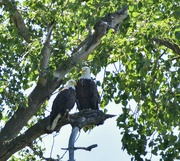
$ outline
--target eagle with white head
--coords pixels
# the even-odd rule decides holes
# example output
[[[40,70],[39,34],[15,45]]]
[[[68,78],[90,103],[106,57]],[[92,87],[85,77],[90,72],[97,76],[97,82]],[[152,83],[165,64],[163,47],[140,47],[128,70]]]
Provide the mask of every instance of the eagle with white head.
[[[75,88],[76,82],[72,79],[68,81],[63,89],[61,90],[60,91],[56,97],[53,102],[51,114],[50,112],[50,125],[45,129],[49,132],[52,132],[56,127],[59,120],[60,119],[63,117],[67,117],[66,116],[68,113],[73,107],[75,103],[76,99],[76,93]]]
[[[91,74],[90,69],[89,67],[83,67],[82,70],[82,74],[80,78],[77,82],[76,88],[77,100],[77,107],[79,111],[81,111],[85,109],[99,110],[100,97],[98,92],[97,87],[95,83],[91,78]]]

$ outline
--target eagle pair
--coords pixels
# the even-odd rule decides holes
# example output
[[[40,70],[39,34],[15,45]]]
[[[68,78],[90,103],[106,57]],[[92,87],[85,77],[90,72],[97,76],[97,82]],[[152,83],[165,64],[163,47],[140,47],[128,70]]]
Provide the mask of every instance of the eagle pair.
[[[69,80],[63,89],[62,89],[54,100],[53,102],[52,109],[50,116],[50,124],[47,128],[47,129],[49,132],[54,130],[60,118],[66,116],[68,113],[73,107],[75,103],[76,102],[78,110],[81,111],[85,109],[89,109],[98,110],[99,108],[98,106],[100,98],[98,93],[96,84],[95,83],[91,78],[91,76],[90,69],[87,67],[83,67],[82,70],[82,74],[81,78],[77,81],[77,85],[76,82],[73,80]]]

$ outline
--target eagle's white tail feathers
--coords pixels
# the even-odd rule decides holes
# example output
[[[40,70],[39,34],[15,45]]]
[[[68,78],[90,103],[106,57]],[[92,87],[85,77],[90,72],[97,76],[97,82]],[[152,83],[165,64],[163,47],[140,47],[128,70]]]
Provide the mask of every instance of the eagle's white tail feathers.
[[[53,120],[52,124],[47,127],[48,132],[49,131],[53,131],[55,129],[59,119],[61,118],[61,114],[58,114],[54,120]]]

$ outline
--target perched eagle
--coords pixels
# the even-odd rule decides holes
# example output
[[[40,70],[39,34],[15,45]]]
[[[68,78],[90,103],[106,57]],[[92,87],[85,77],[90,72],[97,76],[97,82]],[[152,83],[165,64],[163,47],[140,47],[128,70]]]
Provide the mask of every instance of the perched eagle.
[[[53,102],[51,114],[50,112],[50,125],[45,129],[49,132],[52,132],[55,128],[58,122],[58,121],[61,117],[65,117],[68,113],[73,107],[75,103],[76,99],[76,93],[75,88],[76,82],[73,80],[69,80],[66,84],[65,86],[59,93],[56,97]]]
[[[98,110],[99,108],[100,97],[98,93],[96,84],[95,83],[91,78],[91,76],[90,69],[87,67],[83,67],[82,69],[82,73],[81,77],[77,82],[76,88],[77,100],[77,107],[79,111],[81,111],[85,109],[89,109]]]

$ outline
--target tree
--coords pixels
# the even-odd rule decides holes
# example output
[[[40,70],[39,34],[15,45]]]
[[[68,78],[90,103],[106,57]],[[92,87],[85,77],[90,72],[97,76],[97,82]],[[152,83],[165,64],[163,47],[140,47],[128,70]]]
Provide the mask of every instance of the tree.
[[[70,78],[78,79],[80,67],[85,64],[90,66],[94,75],[104,69],[104,77],[103,82],[99,82],[99,86],[103,88],[101,106],[103,108],[111,101],[123,105],[123,113],[117,118],[117,124],[121,131],[123,148],[132,156],[132,160],[151,160],[147,156],[148,153],[161,156],[163,160],[179,159],[180,155],[180,143],[178,135],[178,131],[180,119],[179,105],[180,97],[179,84],[180,76],[179,67],[180,49],[179,45],[180,35],[180,31],[179,16],[180,18],[179,3],[177,0],[169,1],[125,1],[60,1],[47,0],[33,1],[27,0],[22,3],[15,1],[8,1],[2,0],[0,3],[2,10],[0,30],[1,54],[1,78],[0,97],[1,109],[0,118],[4,124],[1,129],[0,136],[0,157],[2,161],[12,156],[15,151],[23,149],[27,144],[32,148],[36,146],[31,144],[34,140],[44,134],[44,125],[48,124],[48,117],[45,116],[46,104],[49,98],[56,89],[62,86],[63,82]],[[128,17],[124,20],[108,13],[117,13],[124,5],[128,5]],[[28,97],[23,92],[34,84],[36,85]],[[133,100],[137,103],[137,109],[132,108],[128,103]],[[106,70],[107,65],[114,65],[115,70],[112,72]],[[65,119],[59,126],[69,123]],[[28,143],[22,140],[30,139]],[[92,30],[94,26],[94,33]],[[174,129],[177,130],[175,134]]]

